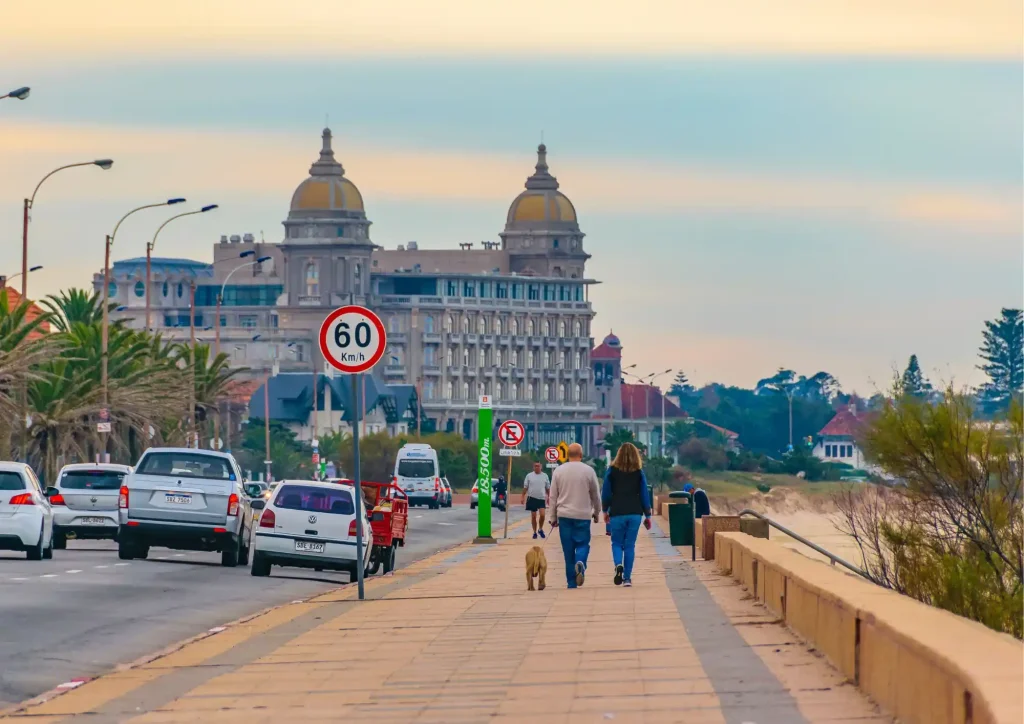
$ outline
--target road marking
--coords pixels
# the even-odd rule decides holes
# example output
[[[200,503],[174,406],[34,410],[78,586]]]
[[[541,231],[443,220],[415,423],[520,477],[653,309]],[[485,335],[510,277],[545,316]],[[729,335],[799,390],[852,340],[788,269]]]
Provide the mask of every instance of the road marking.
[[[39,577],[41,578],[51,578],[58,577],[58,574],[44,574]]]
[[[418,515],[414,515],[413,518],[421,518],[424,516],[421,514],[416,514]]]
[[[457,525],[455,523],[447,522],[438,522],[437,525],[446,526],[453,526]]]
[[[181,557],[185,557],[185,554],[180,553],[178,554],[174,554],[173,558],[174,557],[180,558]]]
[[[23,577],[13,577],[8,580],[15,581],[23,581],[28,580],[27,578]]]
[[[168,556],[159,556],[154,558],[156,559],[154,560],[166,560],[170,557]]]
[[[122,563],[113,564],[116,566],[128,566],[131,564],[126,562],[120,562]]]
[[[83,571],[79,569],[71,569],[66,571],[66,573],[71,574],[75,574],[80,573]]]
[[[109,567],[108,565],[98,565],[93,567],[96,569],[105,569]]]

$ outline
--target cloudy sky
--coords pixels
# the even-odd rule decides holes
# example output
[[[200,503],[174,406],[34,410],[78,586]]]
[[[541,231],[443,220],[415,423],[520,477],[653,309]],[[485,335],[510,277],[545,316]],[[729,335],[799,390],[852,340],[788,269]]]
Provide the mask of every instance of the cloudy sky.
[[[0,88],[32,85],[29,101],[0,100],[0,274],[20,269],[21,200],[47,171],[63,163],[110,156],[114,169],[72,169],[49,181],[37,199],[32,225],[33,296],[87,283],[102,261],[102,237],[128,207],[173,195],[223,206],[216,214],[181,221],[162,234],[158,253],[204,259],[221,234],[252,232],[278,241],[291,193],[315,158],[325,117],[335,131],[337,154],[365,199],[375,241],[387,247],[414,239],[426,247],[454,248],[458,242],[497,239],[509,204],[532,169],[542,134],[552,170],[577,207],[590,254],[596,337],[613,328],[640,370],[683,368],[693,379],[748,385],[780,366],[835,373],[847,390],[872,391],[914,352],[932,377],[978,383],[975,358],[982,321],[1022,302],[1022,133],[1021,8],[1018,0],[753,0],[519,1],[315,0],[184,0],[162,5],[119,0],[49,0],[5,6]],[[137,214],[119,232],[115,258],[140,255],[163,213]]]

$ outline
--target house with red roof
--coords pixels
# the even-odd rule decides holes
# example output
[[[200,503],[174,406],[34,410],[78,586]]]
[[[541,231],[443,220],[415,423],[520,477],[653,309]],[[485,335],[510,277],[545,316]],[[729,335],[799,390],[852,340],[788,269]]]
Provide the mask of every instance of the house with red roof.
[[[2,285],[0,289],[6,296],[8,309],[13,309],[21,303],[22,297],[20,293],[13,287]],[[26,322],[31,322],[46,313],[41,307],[34,302],[30,302],[29,307],[26,313]],[[37,339],[52,331],[49,322],[43,321],[38,328],[29,335],[28,339]]]
[[[857,469],[879,472],[877,467],[867,462],[858,442],[869,416],[868,411],[858,411],[855,404],[851,404],[838,410],[834,416],[817,434],[812,452],[814,456],[826,462],[845,463]]]

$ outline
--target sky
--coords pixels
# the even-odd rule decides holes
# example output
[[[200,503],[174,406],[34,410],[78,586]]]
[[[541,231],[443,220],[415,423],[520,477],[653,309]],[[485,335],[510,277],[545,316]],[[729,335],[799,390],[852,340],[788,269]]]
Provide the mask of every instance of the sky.
[[[108,0],[48,0],[45,15],[28,2],[5,7],[0,89],[31,85],[28,101],[0,100],[0,275],[20,270],[21,205],[40,178],[57,165],[96,158],[115,158],[113,169],[75,168],[47,180],[35,202],[31,230],[31,297],[87,284],[102,264],[103,237],[126,209],[175,195],[222,208],[166,227],[156,253],[208,260],[219,235],[252,232],[278,242],[292,192],[318,154],[321,128],[330,119],[337,156],[363,193],[374,241],[388,248],[412,240],[432,249],[498,238],[510,203],[534,168],[536,144],[544,139],[552,172],[577,208],[587,251],[597,341],[613,329],[638,370],[683,369],[693,381],[751,385],[780,367],[835,374],[846,390],[867,394],[884,387],[912,353],[935,382],[981,383],[976,356],[984,320],[1024,303],[1022,9],[1017,0],[774,0],[587,2],[370,1],[181,0],[171,5]],[[119,231],[113,258],[140,256],[166,211],[135,214]]]

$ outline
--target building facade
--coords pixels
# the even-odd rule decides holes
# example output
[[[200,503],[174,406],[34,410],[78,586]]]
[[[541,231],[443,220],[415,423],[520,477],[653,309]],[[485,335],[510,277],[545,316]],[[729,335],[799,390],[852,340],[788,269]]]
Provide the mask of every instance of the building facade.
[[[373,374],[383,386],[414,386],[423,429],[475,435],[477,400],[482,393],[493,396],[495,425],[514,417],[527,425],[527,447],[577,441],[592,445],[596,397],[590,357],[593,310],[589,300],[584,239],[574,207],[548,168],[545,145],[539,146],[535,169],[511,203],[498,242],[466,243],[452,249],[420,249],[415,241],[387,250],[373,242],[363,197],[334,154],[331,131],[324,128],[320,153],[292,196],[280,243],[256,242],[252,235],[222,237],[215,246],[213,263],[161,258],[152,260],[150,327],[172,338],[186,338],[191,333],[190,292],[194,283],[196,338],[212,345],[219,336],[221,350],[256,377],[274,370],[297,373],[324,369],[315,337],[324,318],[334,308],[349,303],[366,305],[380,314],[388,330],[388,350]],[[111,300],[120,303],[116,315],[139,329],[145,326],[145,258],[114,263]],[[216,314],[217,299],[223,290],[221,312]],[[252,265],[254,257],[270,260]],[[93,281],[99,290],[102,274]]]

